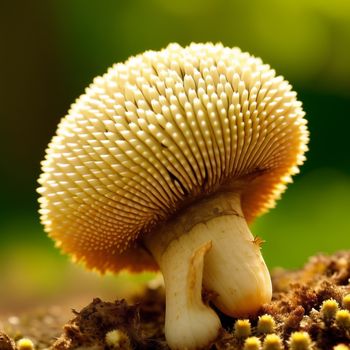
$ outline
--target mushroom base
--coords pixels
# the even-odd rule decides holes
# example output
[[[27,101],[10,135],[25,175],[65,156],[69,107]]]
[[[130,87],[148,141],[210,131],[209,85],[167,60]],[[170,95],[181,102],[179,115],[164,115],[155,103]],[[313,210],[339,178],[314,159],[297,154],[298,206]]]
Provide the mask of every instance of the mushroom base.
[[[145,238],[144,243],[156,260],[164,276],[166,295],[166,310],[165,333],[169,346],[173,349],[195,349],[203,347],[209,344],[217,337],[220,326],[219,318],[213,310],[202,301],[202,290],[203,286],[213,297],[211,301],[225,314],[237,317],[245,317],[256,313],[263,304],[270,301],[272,293],[270,276],[260,252],[260,241],[254,238],[249,229],[241,210],[239,194],[219,193],[185,209],[174,218],[163,225],[155,232]]]

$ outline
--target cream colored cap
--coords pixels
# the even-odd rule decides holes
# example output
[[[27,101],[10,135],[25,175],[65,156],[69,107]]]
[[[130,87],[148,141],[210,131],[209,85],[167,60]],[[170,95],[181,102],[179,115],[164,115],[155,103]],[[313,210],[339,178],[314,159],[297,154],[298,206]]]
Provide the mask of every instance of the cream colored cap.
[[[40,189],[41,219],[45,229],[61,249],[91,268],[101,271],[117,271],[124,268],[136,271],[156,267],[152,257],[138,244],[138,239],[186,205],[220,189],[231,187],[242,192],[242,207],[248,221],[272,207],[304,160],[308,135],[304,113],[290,84],[260,60],[239,50],[209,43],[191,45],[184,48],[174,43],[159,52],[148,51],[115,65],[103,76],[95,78],[84,94],[80,96],[60,123],[56,134],[49,145],[42,166],[43,172],[39,179]]]

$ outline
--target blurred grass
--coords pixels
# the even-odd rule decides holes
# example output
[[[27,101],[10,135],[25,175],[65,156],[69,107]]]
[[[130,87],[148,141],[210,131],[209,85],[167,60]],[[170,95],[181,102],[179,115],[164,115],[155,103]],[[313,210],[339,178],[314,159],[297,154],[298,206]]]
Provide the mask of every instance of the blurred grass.
[[[295,184],[291,184],[289,189],[274,209],[257,220],[252,229],[254,233],[265,239],[266,243],[263,247],[263,254],[270,268],[277,267],[293,268],[300,267],[311,256],[317,253],[331,253],[338,250],[350,248],[350,222],[349,218],[350,200],[350,176],[328,169],[318,169],[297,180]]]
[[[82,307],[93,298],[98,296],[107,300],[129,297],[134,294],[141,292],[146,282],[155,277],[154,273],[145,272],[134,276],[124,272],[117,275],[109,274],[102,275],[93,271],[88,271],[81,265],[73,264],[68,256],[62,254],[58,249],[54,248],[54,243],[46,236],[36,216],[21,215],[17,214],[14,218],[9,217],[0,227],[2,242],[0,260],[0,274],[1,278],[0,291],[0,313],[27,309],[37,305],[41,307],[53,303],[72,303],[71,307],[77,308]]]

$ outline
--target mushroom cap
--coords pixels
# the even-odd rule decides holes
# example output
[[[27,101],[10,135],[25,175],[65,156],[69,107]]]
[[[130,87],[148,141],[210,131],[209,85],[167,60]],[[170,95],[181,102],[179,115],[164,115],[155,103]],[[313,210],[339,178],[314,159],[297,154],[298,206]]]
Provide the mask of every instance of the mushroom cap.
[[[101,77],[97,77],[73,105],[58,127],[57,132],[48,146],[39,182],[41,220],[46,230],[60,248],[89,267],[103,272],[107,271],[157,269],[156,263],[139,243],[142,236],[149,233],[181,208],[225,186],[241,191],[242,209],[248,222],[273,206],[304,160],[304,153],[307,149],[308,133],[301,105],[288,82],[262,61],[236,48],[228,48],[218,44],[193,44],[184,48],[174,43],[160,51],[148,51],[113,66]]]

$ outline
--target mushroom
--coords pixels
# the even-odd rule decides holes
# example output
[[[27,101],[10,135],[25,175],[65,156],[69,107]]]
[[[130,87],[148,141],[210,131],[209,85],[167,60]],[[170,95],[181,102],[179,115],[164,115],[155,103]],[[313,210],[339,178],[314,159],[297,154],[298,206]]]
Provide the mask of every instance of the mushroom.
[[[46,152],[39,183],[41,221],[57,246],[90,269],[117,272],[124,269],[135,272],[160,269],[164,277],[166,293],[166,310],[165,331],[167,342],[172,349],[195,349],[207,346],[216,338],[221,325],[216,313],[202,297],[204,290],[213,305],[229,316],[247,317],[256,313],[271,297],[271,283],[269,273],[260,251],[262,240],[252,235],[247,224],[273,206],[304,160],[308,135],[304,113],[290,84],[260,60],[236,48],[228,48],[218,44],[193,44],[184,48],[174,43],[159,52],[149,51],[112,66],[102,77],[97,77],[73,105],[61,122]]]

